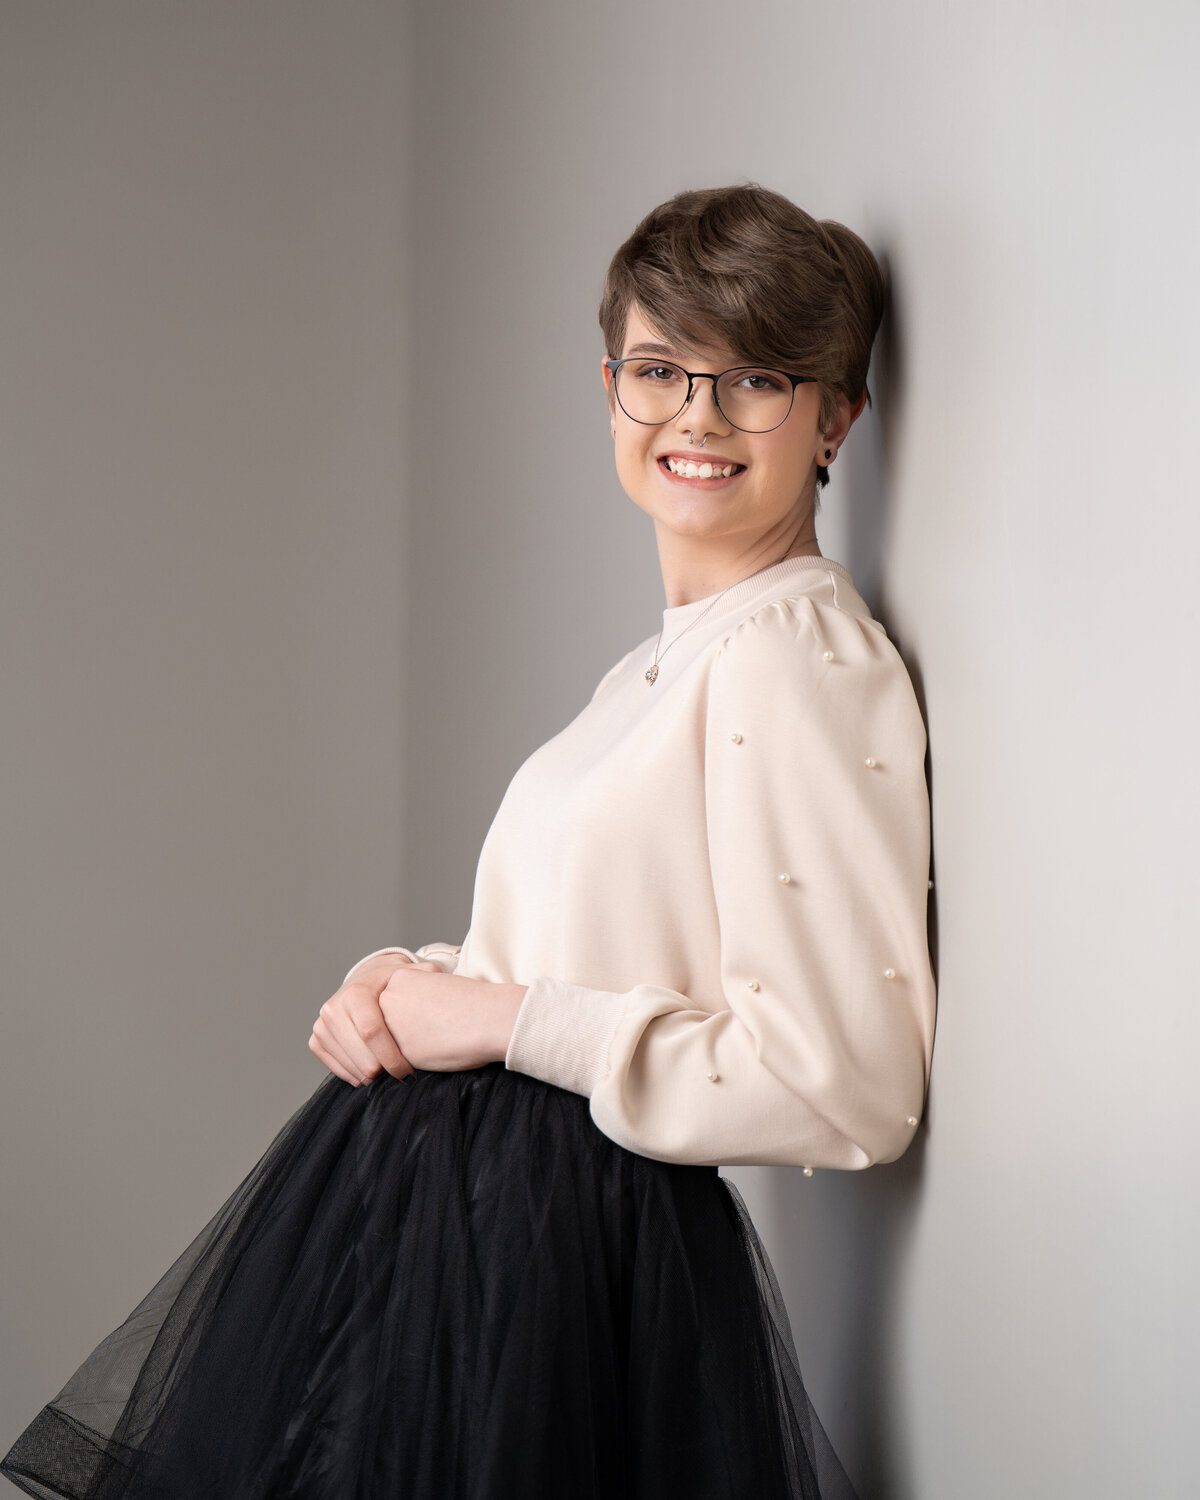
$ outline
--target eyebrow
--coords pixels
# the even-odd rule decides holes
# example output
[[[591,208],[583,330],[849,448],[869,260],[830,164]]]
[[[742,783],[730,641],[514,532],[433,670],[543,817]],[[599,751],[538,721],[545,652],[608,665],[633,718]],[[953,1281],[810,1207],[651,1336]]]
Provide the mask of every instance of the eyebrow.
[[[631,348],[624,357],[628,358],[642,354],[648,354],[665,356],[673,361],[677,361],[682,358],[687,358],[694,354],[703,359],[708,358],[697,351],[680,351],[667,344],[646,341],[638,343]],[[731,368],[740,368],[740,363],[736,362]]]

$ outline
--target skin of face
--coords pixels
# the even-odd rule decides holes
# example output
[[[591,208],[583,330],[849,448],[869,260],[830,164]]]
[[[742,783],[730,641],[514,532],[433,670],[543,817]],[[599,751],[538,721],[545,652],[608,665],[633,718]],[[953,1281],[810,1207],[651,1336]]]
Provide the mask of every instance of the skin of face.
[[[823,434],[818,425],[819,399],[815,383],[798,384],[789,417],[771,432],[749,433],[732,426],[715,405],[712,380],[695,381],[691,400],[675,419],[653,427],[630,419],[615,399],[611,372],[602,362],[618,476],[627,496],[653,520],[668,607],[707,596],[791,555],[820,555],[813,515],[817,465],[832,463],[823,456],[827,447],[836,452],[865,404],[865,392],[855,407],[839,392],[831,425]],[[647,322],[636,302],[629,310],[620,357],[636,353],[643,342],[660,346],[648,352],[695,372],[714,374],[750,362],[717,340],[703,349],[677,347]],[[657,462],[667,452],[703,461],[712,453],[747,466],[742,475],[716,489],[676,482]]]

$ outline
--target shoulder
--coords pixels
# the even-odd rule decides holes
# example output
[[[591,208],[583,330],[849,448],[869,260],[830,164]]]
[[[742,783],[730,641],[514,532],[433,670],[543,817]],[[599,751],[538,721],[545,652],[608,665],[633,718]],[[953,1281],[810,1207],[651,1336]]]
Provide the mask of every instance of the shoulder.
[[[886,721],[924,744],[924,726],[908,669],[881,622],[875,619],[856,591],[843,585],[837,591],[826,589],[777,597],[760,604],[728,628],[712,658],[709,685],[710,700],[724,700],[784,718],[823,722],[827,729],[836,723],[849,732]]]
[[[873,617],[865,603],[853,588],[845,584],[830,586],[768,599],[731,624],[719,641],[716,659],[745,670],[798,667],[816,661],[885,662],[905,668],[883,625]]]

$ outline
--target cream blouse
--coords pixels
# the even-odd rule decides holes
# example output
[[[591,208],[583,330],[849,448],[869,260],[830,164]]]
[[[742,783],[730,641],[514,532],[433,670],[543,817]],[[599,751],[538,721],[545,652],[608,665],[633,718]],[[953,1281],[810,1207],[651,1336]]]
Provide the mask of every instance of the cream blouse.
[[[935,989],[927,941],[930,840],[924,725],[905,664],[841,563],[802,555],[764,568],[718,595],[664,609],[658,678],[648,684],[657,632],[610,667],[577,717],[524,761],[510,782],[480,850],[469,929],[462,943],[387,948],[471,978],[526,985],[505,1065],[587,1097],[595,1126],[631,1151],[666,1161],[856,1169],[901,1156],[922,1114],[934,1041]]]

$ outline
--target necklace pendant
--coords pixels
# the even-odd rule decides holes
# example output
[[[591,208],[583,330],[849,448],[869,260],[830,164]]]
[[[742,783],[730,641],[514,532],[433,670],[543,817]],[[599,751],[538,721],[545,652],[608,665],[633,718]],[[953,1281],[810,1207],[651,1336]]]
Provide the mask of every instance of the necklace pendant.
[[[653,664],[645,673],[645,679],[649,684],[653,684],[657,678],[659,669],[657,664]]]

